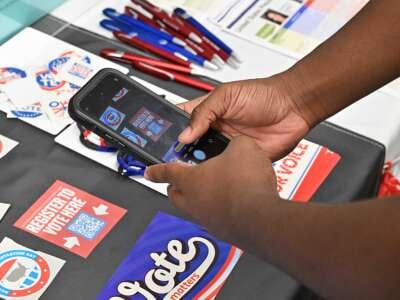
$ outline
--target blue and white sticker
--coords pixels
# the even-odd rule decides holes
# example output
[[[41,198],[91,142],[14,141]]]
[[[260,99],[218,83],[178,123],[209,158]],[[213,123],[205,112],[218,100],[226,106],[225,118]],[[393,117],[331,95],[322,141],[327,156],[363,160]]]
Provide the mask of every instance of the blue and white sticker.
[[[109,105],[100,118],[101,123],[102,122],[106,125],[115,130],[117,130],[119,126],[123,121],[124,120],[126,115],[123,113],[110,106]]]
[[[26,78],[27,77],[27,73],[23,70],[18,68],[12,67],[2,67],[4,68],[0,68],[0,84],[6,84],[16,79]]]
[[[21,108],[17,108],[10,111],[10,112],[14,117],[21,118],[28,118],[32,119],[40,117],[44,114],[39,106],[31,105],[29,106],[23,107]]]
[[[44,292],[62,267],[65,261],[50,255],[24,247],[5,237],[0,244],[0,297],[5,300],[14,299],[34,300],[39,298]]]

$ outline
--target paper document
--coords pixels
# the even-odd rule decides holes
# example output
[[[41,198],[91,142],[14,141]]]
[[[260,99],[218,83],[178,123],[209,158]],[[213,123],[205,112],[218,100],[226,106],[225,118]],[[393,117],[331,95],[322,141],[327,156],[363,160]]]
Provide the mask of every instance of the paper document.
[[[328,38],[339,29],[347,22],[369,1],[367,0],[354,0],[352,1],[340,0],[256,0],[241,0],[243,1],[229,2],[229,9],[225,8],[222,13],[217,14],[214,19],[220,26],[232,33],[242,38],[295,58],[300,58],[307,54]]]

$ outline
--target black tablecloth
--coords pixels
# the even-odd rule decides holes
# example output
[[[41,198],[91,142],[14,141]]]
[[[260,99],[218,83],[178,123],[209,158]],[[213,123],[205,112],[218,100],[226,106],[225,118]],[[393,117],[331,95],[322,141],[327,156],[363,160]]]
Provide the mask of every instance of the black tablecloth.
[[[145,229],[158,210],[183,217],[169,202],[166,197],[129,179],[124,178],[92,161],[55,143],[53,137],[18,120],[6,120],[5,115],[0,113],[0,133],[20,142],[21,144],[0,161],[0,202],[12,203],[12,207],[0,226],[0,237],[7,236],[24,245],[56,256],[66,260],[66,264],[41,299],[63,300],[78,299],[94,299],[102,287]],[[57,178],[95,195],[128,209],[128,213],[106,237],[86,260],[16,228],[12,225]],[[313,198],[313,201],[332,202],[344,202],[371,196],[375,194],[384,157],[384,147],[375,142],[327,123],[323,123],[315,128],[307,138],[328,147],[342,156],[341,161]],[[244,255],[230,277],[219,295],[219,299],[290,299],[306,293],[299,293],[299,284],[281,271],[253,256]],[[36,28],[51,34],[58,31],[57,37],[94,53],[98,53],[102,47],[123,46],[87,32],[78,30],[71,26],[58,30],[65,24],[61,21],[49,16],[35,24]],[[161,81],[133,71],[134,74],[185,97],[190,98],[200,95],[198,91],[171,83]]]

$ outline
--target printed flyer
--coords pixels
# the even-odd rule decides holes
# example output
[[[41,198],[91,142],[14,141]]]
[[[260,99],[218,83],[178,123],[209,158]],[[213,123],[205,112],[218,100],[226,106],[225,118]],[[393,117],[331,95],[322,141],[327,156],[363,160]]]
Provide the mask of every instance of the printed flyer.
[[[213,299],[218,293],[242,254],[241,250],[229,244],[219,241],[210,235],[198,225],[164,213],[159,212],[147,228],[128,255],[123,261],[98,296],[96,300],[159,299],[169,299],[173,300],[184,299]]]
[[[234,2],[230,1],[230,7],[217,15],[213,20],[222,27],[232,33],[252,42],[280,52],[295,58],[300,58],[307,54],[337,31],[357,13],[369,0],[355,0],[351,1],[341,0],[244,0]]]
[[[14,225],[18,228],[46,240],[82,257],[87,258],[94,249],[126,213],[126,209],[122,208],[65,183],[61,181],[56,181],[17,221]]]
[[[291,153],[282,159],[274,163],[273,166],[277,179],[277,187],[281,198],[301,202],[308,202],[317,190],[341,159],[340,155],[331,151],[327,148],[303,139]]]

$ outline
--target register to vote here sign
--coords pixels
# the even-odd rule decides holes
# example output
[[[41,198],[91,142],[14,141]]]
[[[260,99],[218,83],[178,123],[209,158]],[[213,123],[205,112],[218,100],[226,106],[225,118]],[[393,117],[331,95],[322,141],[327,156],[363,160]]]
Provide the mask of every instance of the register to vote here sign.
[[[20,218],[15,224],[16,227],[57,245],[85,258],[86,258],[123,216],[126,212],[126,210],[74,187],[61,181],[56,181]]]

